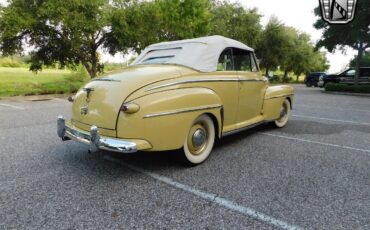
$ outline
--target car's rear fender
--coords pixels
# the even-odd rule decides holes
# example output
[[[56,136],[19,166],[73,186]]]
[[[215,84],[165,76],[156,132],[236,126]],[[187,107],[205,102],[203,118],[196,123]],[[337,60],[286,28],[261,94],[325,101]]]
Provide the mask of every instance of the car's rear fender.
[[[186,88],[162,91],[147,95],[136,99],[130,102],[139,105],[140,109],[137,113],[131,114],[120,112],[117,122],[117,138],[133,139],[140,138],[149,141],[153,147],[152,151],[158,151],[182,148],[185,138],[192,123],[196,118],[202,114],[209,114],[215,122],[219,137],[221,135],[222,127],[222,105],[221,100],[215,92],[207,88],[197,88]]]

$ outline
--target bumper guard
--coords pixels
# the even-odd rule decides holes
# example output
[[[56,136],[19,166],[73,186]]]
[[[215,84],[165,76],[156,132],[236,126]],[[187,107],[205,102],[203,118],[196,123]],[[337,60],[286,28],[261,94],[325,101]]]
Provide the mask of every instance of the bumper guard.
[[[132,153],[137,152],[137,147],[136,143],[112,138],[103,137],[99,135],[98,127],[94,125],[90,127],[90,132],[86,132],[71,128],[66,125],[63,116],[58,116],[57,121],[57,134],[63,141],[72,140],[85,144],[90,146],[89,150],[92,152],[98,151],[99,149],[104,150],[122,153]]]

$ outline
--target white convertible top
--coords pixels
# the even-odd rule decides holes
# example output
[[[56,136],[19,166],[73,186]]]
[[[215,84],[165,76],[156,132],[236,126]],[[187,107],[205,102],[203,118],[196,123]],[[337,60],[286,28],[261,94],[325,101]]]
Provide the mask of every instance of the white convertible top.
[[[238,41],[221,36],[216,35],[212,36],[183,40],[168,42],[164,42],[151,45],[144,49],[142,53],[138,57],[131,65],[135,65],[155,63],[168,64],[176,64],[186,66],[202,72],[213,72],[217,70],[217,65],[219,57],[225,48],[237,48],[253,52],[253,49]]]

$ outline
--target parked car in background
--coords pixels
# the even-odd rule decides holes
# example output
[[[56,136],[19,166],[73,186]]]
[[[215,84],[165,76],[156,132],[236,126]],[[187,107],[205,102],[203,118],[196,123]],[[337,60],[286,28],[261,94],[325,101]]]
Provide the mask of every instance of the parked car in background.
[[[325,72],[313,72],[311,73],[305,77],[304,82],[305,83],[307,87],[313,87],[311,86],[318,87],[320,77],[323,76],[327,75],[326,74]]]
[[[354,84],[354,80],[356,72],[356,68],[350,68],[339,74],[333,74],[327,75],[320,77],[319,82],[319,86],[324,88],[327,83],[337,83],[350,84]],[[360,69],[359,84],[370,84],[370,67],[361,67]]]
[[[124,153],[133,153],[137,151],[158,151],[182,149],[186,160],[193,164],[200,164],[207,159],[213,147],[215,139],[238,132],[265,122],[270,122],[280,128],[287,124],[293,103],[294,92],[292,86],[269,86],[268,81],[260,72],[253,49],[240,42],[220,36],[210,36],[201,38],[155,44],[146,48],[131,66],[118,73],[114,73],[105,77],[94,79],[77,92],[72,100],[72,120],[65,120],[62,116],[58,116],[58,135],[63,141],[74,140],[89,145],[92,152],[100,149]]]

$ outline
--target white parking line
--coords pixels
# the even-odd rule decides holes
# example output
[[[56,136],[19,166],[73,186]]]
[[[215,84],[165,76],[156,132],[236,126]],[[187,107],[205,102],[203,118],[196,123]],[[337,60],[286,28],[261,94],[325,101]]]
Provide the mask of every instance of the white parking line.
[[[1,103],[0,102],[0,106],[3,106],[12,108],[20,110],[24,110],[24,108],[22,107],[12,105]]]
[[[370,123],[363,122],[359,122],[343,120],[334,119],[328,118],[316,117],[300,115],[292,115],[293,117],[304,118],[305,118],[313,120],[322,120],[338,122],[347,123],[362,125],[370,126]]]
[[[292,137],[280,135],[272,134],[271,133],[259,132],[259,134],[269,136],[281,138],[297,141],[310,143],[312,144],[316,144],[333,147],[346,149],[358,151],[368,153],[370,153],[370,150],[368,149],[364,149],[356,148],[348,146],[332,144],[323,142],[309,140]]]
[[[327,106],[326,106],[324,107],[319,108],[321,109],[332,110],[349,111],[353,112],[356,111],[362,112],[366,112],[370,113],[370,110],[360,109],[351,109],[341,108],[330,106],[331,107]],[[304,108],[318,109],[317,108],[317,106],[301,105],[294,105],[295,108],[299,107]]]
[[[114,158],[109,156],[103,157],[108,160],[122,165],[132,170],[143,174],[163,183],[192,194],[196,196],[209,201],[210,202],[215,203],[223,207],[233,211],[238,212],[242,214],[283,229],[287,229],[291,230],[296,229],[303,229],[303,228],[296,226],[274,218],[252,209],[248,207],[242,206],[224,198],[218,197],[218,195],[199,190],[190,186],[177,182],[170,178],[136,167],[120,161]]]

